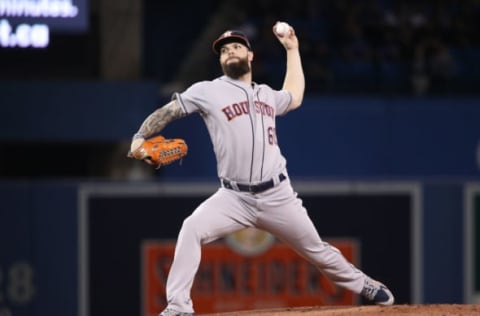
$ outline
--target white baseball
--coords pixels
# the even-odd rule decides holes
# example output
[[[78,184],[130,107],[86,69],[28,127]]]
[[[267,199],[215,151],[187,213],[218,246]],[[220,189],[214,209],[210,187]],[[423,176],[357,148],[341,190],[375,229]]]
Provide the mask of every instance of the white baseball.
[[[275,31],[279,36],[283,36],[288,33],[288,32],[290,29],[290,27],[288,23],[284,22],[278,22],[275,27]]]

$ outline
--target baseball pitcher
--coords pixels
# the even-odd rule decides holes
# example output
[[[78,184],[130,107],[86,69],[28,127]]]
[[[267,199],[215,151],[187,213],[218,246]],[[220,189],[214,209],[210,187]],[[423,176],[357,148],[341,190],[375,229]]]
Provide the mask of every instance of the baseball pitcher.
[[[224,75],[211,81],[197,82],[182,92],[174,94],[172,101],[150,114],[145,120],[132,140],[129,156],[157,166],[165,165],[157,157],[169,157],[167,164],[186,155],[186,144],[181,140],[169,140],[166,150],[161,143],[155,154],[151,152],[152,145],[148,139],[157,134],[170,122],[194,113],[200,114],[207,127],[212,141],[217,162],[217,171],[219,179],[219,189],[196,208],[194,212],[184,221],[178,236],[174,258],[166,284],[168,306],[159,316],[178,316],[195,315],[190,292],[201,258],[201,246],[239,230],[249,227],[255,227],[269,232],[293,248],[335,284],[362,295],[376,304],[389,305],[394,304],[394,297],[386,286],[368,276],[346,260],[339,250],[322,240],[292,186],[286,167],[286,161],[277,143],[276,130],[276,117],[301,107],[305,86],[298,39],[293,28],[288,24],[277,28],[278,22],[273,27],[273,33],[286,50],[286,73],[281,90],[275,90],[265,84],[256,83],[252,79],[251,65],[254,60],[254,53],[246,34],[233,30],[226,31],[213,41],[212,49],[217,56]]]

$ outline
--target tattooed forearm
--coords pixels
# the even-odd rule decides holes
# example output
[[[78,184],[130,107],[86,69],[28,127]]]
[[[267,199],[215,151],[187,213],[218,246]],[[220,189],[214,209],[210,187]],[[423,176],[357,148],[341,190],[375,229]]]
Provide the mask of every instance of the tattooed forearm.
[[[158,109],[148,116],[142,124],[138,132],[140,134],[146,137],[159,133],[163,128],[171,122],[182,117],[186,116],[186,114],[181,107],[181,105],[175,99],[173,101]]]

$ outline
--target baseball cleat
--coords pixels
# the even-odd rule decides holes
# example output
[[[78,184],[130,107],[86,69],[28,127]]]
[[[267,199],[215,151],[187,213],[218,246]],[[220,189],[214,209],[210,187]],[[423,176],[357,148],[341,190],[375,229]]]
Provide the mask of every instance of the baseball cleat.
[[[365,280],[364,286],[361,293],[364,297],[378,305],[392,305],[394,302],[394,297],[390,290],[386,286],[379,282],[374,280],[367,277]]]
[[[192,313],[180,312],[167,308],[158,315],[161,316],[193,316],[196,314]]]

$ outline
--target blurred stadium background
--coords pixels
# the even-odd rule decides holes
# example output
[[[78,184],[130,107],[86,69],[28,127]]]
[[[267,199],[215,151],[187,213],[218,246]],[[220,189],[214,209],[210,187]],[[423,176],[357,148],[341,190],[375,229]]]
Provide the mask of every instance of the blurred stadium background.
[[[152,315],[163,303],[161,280],[150,286],[146,263],[159,264],[144,251],[152,240],[162,242],[174,240],[182,221],[217,185],[214,157],[205,126],[197,115],[172,124],[165,131],[166,137],[185,137],[191,151],[181,164],[157,171],[125,157],[131,137],[148,114],[169,100],[172,92],[181,91],[194,81],[210,79],[220,75],[217,57],[211,51],[211,41],[226,29],[240,29],[249,35],[254,51],[254,79],[280,89],[284,72],[284,51],[271,33],[272,24],[281,19],[293,25],[300,40],[307,85],[304,107],[278,120],[278,137],[289,163],[289,172],[323,237],[334,240],[350,240],[360,267],[384,280],[398,293],[399,303],[479,303],[480,295],[480,1],[414,0],[259,0],[255,1],[55,0],[28,1],[0,0],[0,283],[0,316],[39,315],[98,315],[106,313]],[[291,290],[255,299],[242,292],[236,298],[245,305],[216,305],[211,301],[228,299],[219,291],[205,298],[196,293],[208,312],[257,307],[280,307],[290,304],[316,304]],[[320,280],[318,304],[357,304],[363,302],[337,293]],[[207,293],[209,275],[206,267],[196,290]],[[247,263],[235,256],[241,266]]]

